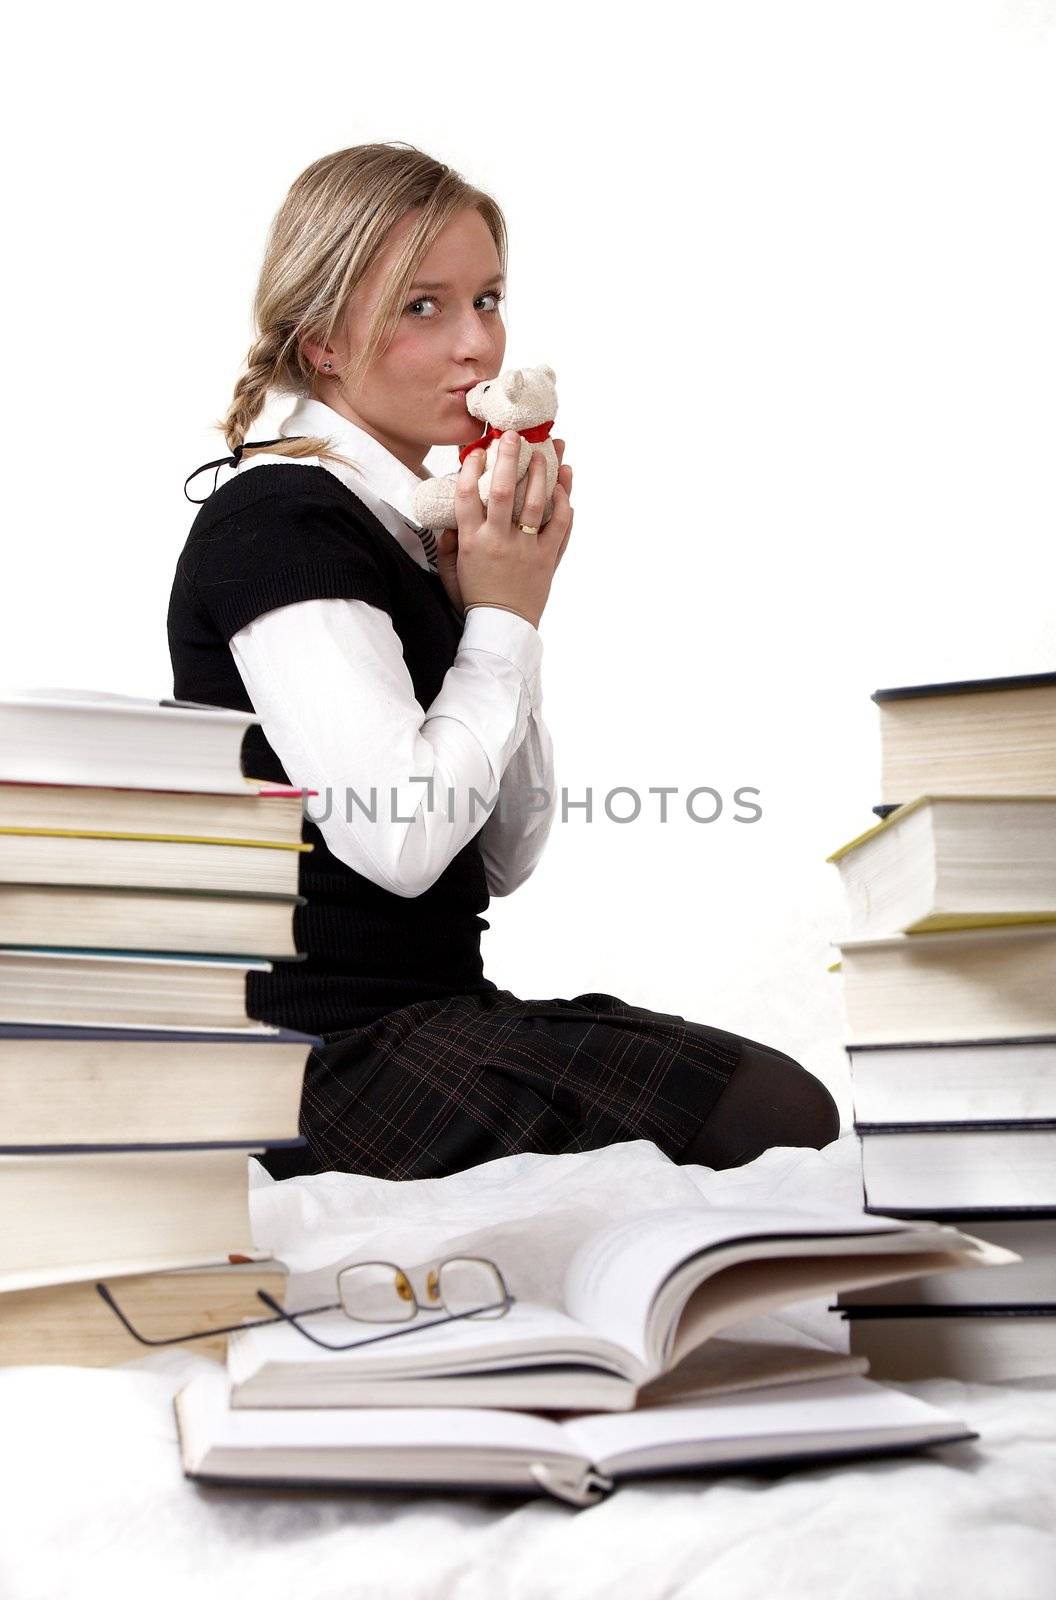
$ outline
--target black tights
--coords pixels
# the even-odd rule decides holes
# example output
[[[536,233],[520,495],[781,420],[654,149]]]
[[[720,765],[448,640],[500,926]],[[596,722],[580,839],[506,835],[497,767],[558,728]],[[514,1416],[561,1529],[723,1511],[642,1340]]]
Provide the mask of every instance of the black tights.
[[[821,1082],[790,1056],[756,1041],[745,1039],[738,1065],[711,1112],[680,1158],[681,1164],[702,1164],[717,1169],[745,1165],[771,1146],[803,1146],[819,1149],[839,1136],[839,1112],[833,1097]]]

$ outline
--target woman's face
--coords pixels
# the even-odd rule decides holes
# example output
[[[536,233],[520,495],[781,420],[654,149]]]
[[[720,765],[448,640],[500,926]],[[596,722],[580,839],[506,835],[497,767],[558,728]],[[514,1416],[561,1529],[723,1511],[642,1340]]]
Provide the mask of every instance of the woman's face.
[[[450,220],[420,264],[389,347],[374,360],[358,389],[353,391],[340,375],[354,353],[363,348],[370,319],[404,238],[417,222],[416,211],[409,211],[395,227],[382,253],[354,295],[337,343],[327,347],[305,346],[314,360],[332,359],[338,382],[320,373],[313,388],[315,396],[366,430],[409,467],[421,474],[425,455],[435,445],[462,445],[479,436],[483,427],[453,390],[500,373],[507,335],[499,310],[503,286],[495,243],[485,221],[475,209],[465,209]]]

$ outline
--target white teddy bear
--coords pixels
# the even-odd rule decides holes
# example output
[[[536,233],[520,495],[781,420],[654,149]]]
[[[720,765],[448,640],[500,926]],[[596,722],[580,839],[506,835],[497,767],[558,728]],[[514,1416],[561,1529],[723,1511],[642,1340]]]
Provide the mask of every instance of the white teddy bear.
[[[547,523],[553,511],[553,493],[559,469],[557,453],[549,435],[554,423],[557,405],[556,375],[550,366],[515,369],[479,383],[466,393],[465,402],[470,414],[486,424],[485,433],[459,449],[460,467],[469,451],[485,448],[488,460],[477,485],[482,502],[487,507],[493,471],[496,463],[499,438],[503,432],[515,428],[522,436],[513,509],[514,522],[519,520],[525,495],[527,472],[534,451],[542,455],[546,465],[545,504],[540,525]],[[457,528],[455,493],[458,473],[425,478],[415,493],[415,516],[422,527],[438,530]]]

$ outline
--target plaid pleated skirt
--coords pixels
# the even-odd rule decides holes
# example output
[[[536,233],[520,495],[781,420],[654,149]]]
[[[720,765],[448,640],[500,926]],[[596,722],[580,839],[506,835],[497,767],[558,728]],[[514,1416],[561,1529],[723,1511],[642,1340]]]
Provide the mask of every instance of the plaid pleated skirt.
[[[307,1058],[299,1125],[307,1146],[263,1152],[261,1162],[276,1179],[334,1169],[397,1180],[442,1176],[501,1156],[528,1151],[565,1154],[638,1138],[650,1140],[677,1162],[690,1147],[737,1067],[746,1040],[722,1029],[639,1007],[608,993],[588,992],[569,999],[521,999],[508,990],[496,989],[407,1004],[364,1026],[329,1036]]]

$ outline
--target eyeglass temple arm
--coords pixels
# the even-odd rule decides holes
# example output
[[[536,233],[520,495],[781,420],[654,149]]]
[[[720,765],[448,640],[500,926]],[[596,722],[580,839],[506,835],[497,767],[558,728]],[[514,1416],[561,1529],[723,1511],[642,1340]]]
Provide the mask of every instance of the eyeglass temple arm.
[[[232,1333],[259,1326],[272,1325],[281,1320],[293,1324],[302,1335],[323,1348],[333,1349],[348,1348],[352,1346],[332,1345],[315,1337],[302,1328],[296,1318],[339,1308],[339,1303],[305,1309],[293,1315],[289,1314],[265,1291],[257,1289],[258,1297],[277,1314],[272,1316],[165,1338],[151,1338],[138,1332],[116,1301],[105,1283],[97,1282],[93,1287],[133,1338],[144,1346],[159,1347]],[[371,1343],[440,1325],[434,1322],[420,1323],[388,1333],[352,1342],[357,1345]],[[503,1300],[487,1306],[475,1308],[469,1312],[450,1315],[442,1321],[459,1320],[479,1315],[483,1312],[509,1306],[515,1303],[514,1297],[508,1294]]]
[[[97,1282],[94,1287],[103,1300],[111,1309],[134,1339],[146,1346],[163,1346],[180,1342],[187,1342],[203,1338],[209,1338],[232,1332],[238,1332],[245,1328],[271,1324],[277,1321],[277,1317],[270,1317],[228,1326],[215,1328],[168,1338],[150,1338],[138,1332],[118,1305],[105,1284]]]
[[[276,1312],[277,1316],[290,1323],[306,1338],[323,1348],[334,1350],[355,1348],[443,1325],[447,1321],[462,1320],[480,1315],[484,1312],[515,1304],[515,1297],[507,1293],[503,1299],[492,1304],[479,1307],[467,1312],[449,1315],[438,1322],[412,1323],[407,1327],[340,1345],[327,1342],[310,1333],[298,1323],[297,1318],[311,1313],[307,1312],[289,1313],[283,1308],[265,1291],[258,1288],[257,1296]],[[312,1309],[334,1309],[329,1307]]]

